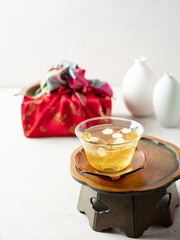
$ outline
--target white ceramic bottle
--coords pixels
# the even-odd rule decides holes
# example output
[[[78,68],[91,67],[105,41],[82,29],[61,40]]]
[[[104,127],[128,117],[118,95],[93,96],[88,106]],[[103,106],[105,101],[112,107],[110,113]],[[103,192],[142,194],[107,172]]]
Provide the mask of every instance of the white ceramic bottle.
[[[180,85],[178,81],[172,76],[172,73],[166,73],[157,83],[154,89],[153,100],[154,111],[157,118],[160,124],[164,127],[175,127],[177,123],[180,118]]]
[[[152,101],[153,95],[153,90],[156,83],[156,79],[154,74],[153,73],[145,63],[146,59],[143,57],[139,58],[141,59],[135,59],[134,65],[129,69],[125,76],[123,80],[122,87],[122,92],[124,101],[129,111],[135,116],[145,116],[149,115],[153,113],[153,105]]]

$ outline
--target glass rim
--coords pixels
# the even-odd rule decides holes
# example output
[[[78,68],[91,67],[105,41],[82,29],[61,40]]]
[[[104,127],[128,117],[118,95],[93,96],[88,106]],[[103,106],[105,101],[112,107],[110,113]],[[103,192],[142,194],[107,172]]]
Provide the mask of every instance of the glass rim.
[[[141,123],[138,122],[133,120],[124,118],[110,116],[106,116],[104,117],[100,117],[90,118],[86,120],[83,121],[76,126],[75,131],[76,136],[82,141],[92,144],[94,144],[100,146],[110,146],[108,147],[115,146],[121,146],[125,144],[132,143],[135,141],[139,140],[143,135],[144,133],[144,128]],[[126,141],[122,143],[118,143],[106,144],[94,142],[90,141],[91,140],[81,138],[81,137],[78,132],[78,128],[83,124],[85,124],[92,121],[96,120],[100,120],[103,119],[101,120],[106,119],[111,119],[115,120],[126,121],[137,124],[138,125],[142,128],[142,133],[136,138],[132,140]],[[100,123],[99,125],[101,125]]]

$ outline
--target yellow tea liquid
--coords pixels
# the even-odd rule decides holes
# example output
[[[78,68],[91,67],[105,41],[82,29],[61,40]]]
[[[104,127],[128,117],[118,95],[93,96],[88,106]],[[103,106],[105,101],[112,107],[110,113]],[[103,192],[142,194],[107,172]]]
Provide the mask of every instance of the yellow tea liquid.
[[[131,161],[134,153],[134,151],[138,142],[138,134],[134,131],[132,129],[115,125],[107,124],[99,125],[91,127],[84,131],[81,138],[89,142],[83,143],[84,147],[89,163],[96,169],[103,172],[116,172],[121,170],[127,167]],[[133,141],[131,142],[125,142],[127,141]]]

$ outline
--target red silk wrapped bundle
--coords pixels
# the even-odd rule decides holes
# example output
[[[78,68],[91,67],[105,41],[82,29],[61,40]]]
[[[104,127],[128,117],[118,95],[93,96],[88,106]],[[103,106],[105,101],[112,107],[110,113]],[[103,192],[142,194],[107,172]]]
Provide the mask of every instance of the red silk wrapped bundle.
[[[24,97],[21,108],[23,129],[26,137],[39,137],[62,136],[70,136],[74,135],[74,130],[77,124],[89,118],[108,115],[111,115],[111,101],[112,91],[108,84],[97,80],[87,80],[84,76],[85,71],[79,68],[74,64],[66,62],[62,62],[49,70],[45,75],[40,82],[35,84],[29,88],[23,89],[21,93]]]

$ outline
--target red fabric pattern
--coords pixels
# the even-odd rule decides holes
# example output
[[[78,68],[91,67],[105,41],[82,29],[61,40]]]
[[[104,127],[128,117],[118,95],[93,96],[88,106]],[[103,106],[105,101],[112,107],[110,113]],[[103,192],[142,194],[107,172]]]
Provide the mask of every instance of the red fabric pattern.
[[[75,91],[70,89],[65,86],[62,86],[57,89],[49,93],[44,94],[38,98],[35,99],[25,96],[24,97],[22,105],[22,121],[24,133],[26,137],[39,137],[62,136],[74,136],[74,130],[77,124],[89,118],[108,115],[111,115],[111,98],[108,96],[104,96],[96,95],[92,92],[83,93],[86,99],[85,104],[82,104]]]

